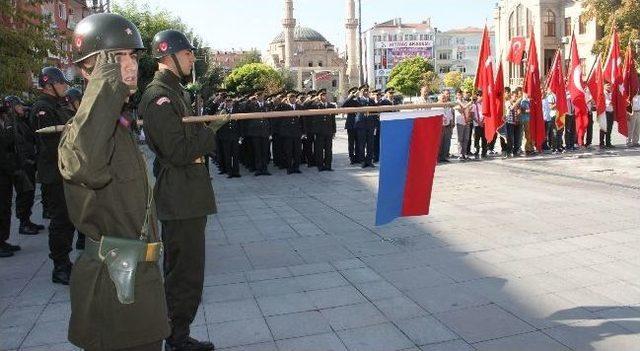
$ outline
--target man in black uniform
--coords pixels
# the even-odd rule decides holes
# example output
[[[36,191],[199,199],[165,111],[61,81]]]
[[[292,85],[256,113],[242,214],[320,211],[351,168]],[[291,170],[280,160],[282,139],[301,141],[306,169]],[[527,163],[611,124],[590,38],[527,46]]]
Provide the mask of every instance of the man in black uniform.
[[[271,122],[267,119],[254,119],[246,120],[243,124],[244,133],[246,137],[245,142],[252,147],[252,153],[254,158],[255,176],[269,176],[272,174],[268,171],[269,155],[269,137],[271,133]],[[255,92],[254,98],[247,106],[247,112],[268,112],[273,110],[271,104],[265,101],[264,91],[259,90]]]
[[[37,136],[37,167],[39,180],[42,184],[42,195],[52,218],[49,224],[49,237],[50,257],[55,265],[52,275],[52,282],[68,285],[72,266],[69,255],[72,249],[72,245],[75,228],[69,217],[63,187],[63,181],[58,166],[58,147],[61,136],[61,133],[41,134]],[[53,67],[45,67],[39,77],[39,84],[42,89],[42,93],[32,107],[31,118],[35,125],[35,130],[50,126],[66,124],[70,117],[70,112],[63,107],[65,92],[69,87],[69,83],[60,69]]]
[[[271,126],[272,150],[274,166],[278,167],[278,169],[286,169],[285,162],[283,143],[283,139],[280,134],[280,129],[281,123],[280,119],[271,119]],[[286,96],[286,92],[280,92],[271,98],[271,105],[274,111],[282,110],[281,106]]]
[[[9,257],[13,256],[15,252],[21,250],[20,246],[7,243],[10,234],[11,222],[11,208],[13,193],[13,182],[16,165],[15,140],[15,129],[4,105],[0,105],[0,258]]]
[[[282,139],[282,145],[284,156],[284,166],[287,170],[287,174],[301,173],[299,168],[301,156],[301,140],[303,137],[303,126],[301,117],[296,116],[294,117],[281,118],[278,120],[279,124],[279,134]],[[297,92],[292,91],[287,94],[286,99],[280,105],[280,110],[287,111],[301,110],[301,106],[296,103]]]
[[[17,167],[14,179],[14,186],[16,193],[16,216],[20,221],[19,233],[26,235],[34,235],[45,228],[43,225],[35,224],[30,220],[35,197],[35,177],[36,171],[35,162],[36,157],[35,146],[35,133],[24,108],[24,104],[17,96],[7,96],[4,101],[13,125],[15,126],[15,135],[16,165]]]
[[[65,93],[66,108],[69,110],[72,115],[75,115],[78,110],[82,100],[83,94],[81,90],[77,88],[69,88]],[[84,250],[85,248],[86,235],[78,231],[77,236],[75,247],[78,250]]]
[[[237,178],[241,177],[239,170],[239,164],[241,135],[240,122],[236,120],[230,120],[217,131],[217,137],[221,142],[223,150],[222,156],[223,158],[223,163],[225,167],[223,171],[227,174],[227,178]],[[227,95],[222,105],[220,106],[218,114],[228,115],[236,113],[236,103],[235,103],[232,95],[228,94]]]
[[[144,118],[148,144],[155,155],[159,170],[154,190],[157,214],[162,224],[162,239],[165,247],[164,261],[165,286],[171,334],[166,340],[166,350],[193,350],[206,351],[215,349],[213,344],[190,338],[190,325],[193,321],[201,301],[204,278],[205,252],[205,231],[208,215],[216,212],[215,198],[208,172],[204,164],[204,156],[215,152],[215,131],[227,122],[229,118],[207,125],[182,123],[182,118],[191,114],[186,92],[181,83],[191,72],[195,57],[193,53],[194,48],[183,33],[173,30],[164,30],[155,35],[152,44],[152,53],[158,62],[159,69],[143,95],[139,107],[140,115]]]
[[[319,171],[333,171],[332,166],[332,144],[334,136],[336,132],[336,124],[335,115],[324,115],[320,116],[315,116],[311,117],[307,133],[315,134],[314,144],[314,148],[316,163]],[[325,89],[322,89],[318,91],[316,103],[312,106],[316,109],[324,109],[337,108],[334,103],[328,102],[327,97],[327,93]]]
[[[314,143],[315,135],[312,133],[308,133],[305,127],[305,137],[302,141],[302,163],[306,163],[308,167],[314,167],[316,164],[314,148]],[[300,94],[298,103],[303,110],[314,109],[314,104],[315,106],[317,92],[314,90],[310,90],[307,94]],[[311,117],[302,117],[303,125],[307,125]]]
[[[373,151],[374,135],[375,121],[374,116],[367,113],[357,113],[355,120],[355,127],[357,131],[357,157],[362,164],[362,168],[373,167]],[[375,105],[369,95],[369,86],[365,84],[359,88],[360,94],[358,100],[359,106],[368,106]]]
[[[347,130],[348,140],[348,150],[350,162],[352,165],[360,162],[357,157],[357,134],[355,126],[355,113],[347,114],[345,125],[345,129]],[[358,87],[354,87],[348,90],[348,95],[344,102],[343,101],[342,107],[359,107],[358,96],[357,97]]]

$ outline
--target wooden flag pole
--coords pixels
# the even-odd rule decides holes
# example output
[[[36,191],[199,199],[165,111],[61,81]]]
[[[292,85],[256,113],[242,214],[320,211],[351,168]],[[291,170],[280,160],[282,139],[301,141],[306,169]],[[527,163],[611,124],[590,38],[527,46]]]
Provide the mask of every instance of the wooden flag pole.
[[[181,120],[185,123],[202,123],[223,120],[229,116],[231,120],[264,119],[268,119],[294,117],[302,117],[328,115],[347,114],[360,113],[373,114],[387,112],[393,112],[405,110],[427,109],[451,107],[456,105],[452,103],[427,103],[423,104],[413,104],[372,106],[341,108],[318,109],[302,110],[276,111],[266,112],[241,113],[228,115],[209,115],[185,117]],[[68,125],[57,125],[39,129],[35,132],[43,134],[62,132]],[[138,120],[137,125],[143,125],[143,120]]]

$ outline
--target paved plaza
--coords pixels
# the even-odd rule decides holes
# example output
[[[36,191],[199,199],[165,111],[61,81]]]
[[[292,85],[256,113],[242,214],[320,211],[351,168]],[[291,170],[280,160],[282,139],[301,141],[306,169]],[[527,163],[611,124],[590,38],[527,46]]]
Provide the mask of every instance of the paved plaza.
[[[239,180],[215,176],[213,181],[220,213],[208,219],[206,280],[202,304],[191,335],[214,342],[219,350],[235,351],[395,351],[566,351],[611,351],[640,350],[640,150],[616,149],[539,157],[446,164],[437,168],[430,216],[402,219],[383,227],[374,227],[378,172],[347,165],[346,136],[341,129],[335,143],[335,173],[303,168],[303,174],[287,176],[282,170],[269,177],[255,177],[245,171]],[[0,260],[0,350],[77,350],[66,342],[69,307],[68,287],[51,284],[46,233],[34,237],[18,236],[16,226],[10,241],[23,247],[15,257]],[[34,219],[40,220],[41,206],[36,204]]]

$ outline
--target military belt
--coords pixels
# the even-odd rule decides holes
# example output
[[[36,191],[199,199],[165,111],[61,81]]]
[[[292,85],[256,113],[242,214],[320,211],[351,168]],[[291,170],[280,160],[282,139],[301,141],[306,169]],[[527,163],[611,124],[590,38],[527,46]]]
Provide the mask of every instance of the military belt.
[[[154,243],[144,243],[135,251],[139,251],[137,258],[137,262],[154,262],[158,261],[163,249],[161,241]],[[87,237],[84,254],[91,258],[102,262],[105,258],[105,256],[109,252],[101,253],[101,246],[102,240],[99,242]],[[135,239],[127,239],[129,240],[133,240],[140,241]]]

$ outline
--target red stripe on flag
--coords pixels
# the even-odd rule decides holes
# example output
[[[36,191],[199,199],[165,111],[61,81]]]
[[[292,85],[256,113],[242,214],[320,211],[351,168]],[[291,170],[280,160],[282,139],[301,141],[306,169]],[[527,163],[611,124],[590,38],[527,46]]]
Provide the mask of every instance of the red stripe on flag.
[[[419,118],[414,121],[414,126],[411,138],[403,203],[402,210],[402,216],[410,216],[425,215],[429,214],[429,209],[434,175],[440,143],[443,115],[431,118]]]

